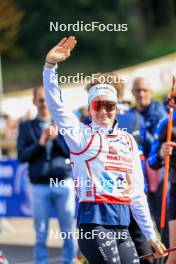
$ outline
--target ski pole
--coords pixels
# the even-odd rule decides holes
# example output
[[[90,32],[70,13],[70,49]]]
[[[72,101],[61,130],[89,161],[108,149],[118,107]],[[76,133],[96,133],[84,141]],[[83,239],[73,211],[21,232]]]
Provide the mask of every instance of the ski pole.
[[[169,177],[170,159],[170,155],[167,155],[165,159],[164,181],[163,185],[162,200],[161,215],[160,224],[160,228],[161,242],[163,239],[163,235],[165,226],[166,218],[166,205],[167,199],[168,181]],[[173,75],[172,86],[171,90],[168,96],[169,100],[169,115],[168,119],[167,136],[167,142],[168,144],[171,140],[172,134],[173,112],[174,108],[176,108],[176,79]],[[161,258],[157,261],[161,264],[163,263]]]
[[[161,257],[156,257],[155,254],[156,253],[153,253],[145,255],[139,257],[140,260],[145,260],[150,258],[154,258],[157,259],[155,258],[159,258]],[[175,251],[176,251],[176,247],[171,248],[167,249],[163,252],[165,253],[169,253]]]
[[[164,180],[162,197],[162,201],[161,216],[160,229],[161,239],[162,241],[163,232],[164,226],[165,228],[166,212],[166,204],[167,196],[168,182],[170,163],[170,155],[167,155],[165,159],[165,165]],[[173,76],[173,80],[171,92],[169,94],[169,114],[167,132],[167,142],[168,144],[171,140],[172,132],[173,114],[173,109],[176,108],[176,78],[174,77]]]

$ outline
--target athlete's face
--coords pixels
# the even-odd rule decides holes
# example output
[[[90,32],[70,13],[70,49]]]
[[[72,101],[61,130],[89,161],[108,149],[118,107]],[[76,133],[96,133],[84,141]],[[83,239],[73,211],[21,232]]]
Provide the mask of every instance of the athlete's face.
[[[109,100],[107,96],[97,96],[90,104],[89,109],[89,113],[93,121],[98,125],[102,127],[108,128],[112,127],[114,122],[117,111],[117,104]]]

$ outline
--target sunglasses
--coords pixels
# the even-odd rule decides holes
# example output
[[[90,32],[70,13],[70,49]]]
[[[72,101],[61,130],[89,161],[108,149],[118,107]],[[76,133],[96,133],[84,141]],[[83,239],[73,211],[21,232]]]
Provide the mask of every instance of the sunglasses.
[[[103,100],[99,101],[94,101],[90,103],[92,109],[97,112],[103,110],[101,109],[105,109],[107,111],[105,112],[110,112],[115,110],[116,108],[116,103],[111,101],[106,101]]]

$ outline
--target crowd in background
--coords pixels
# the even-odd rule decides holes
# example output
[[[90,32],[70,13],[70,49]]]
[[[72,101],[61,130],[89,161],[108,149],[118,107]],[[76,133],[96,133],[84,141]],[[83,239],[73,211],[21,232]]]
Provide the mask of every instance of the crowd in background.
[[[157,137],[156,139],[155,135],[157,132],[158,126],[163,118],[167,118],[169,106],[167,97],[164,98],[163,102],[157,102],[152,99],[152,88],[147,81],[147,80],[141,77],[134,80],[132,91],[132,93],[135,99],[135,104],[132,108],[132,103],[123,99],[125,86],[120,88],[118,96],[118,109],[117,120],[120,128],[127,128],[127,131],[133,134],[138,144],[141,155],[141,161],[143,165],[143,169],[145,176],[146,185],[145,185],[150,207],[156,226],[159,232],[160,224],[161,201],[163,181],[162,174],[163,163],[158,166],[156,170],[152,155],[156,155],[155,150]],[[1,140],[0,153],[1,159],[3,156],[10,157],[16,155],[16,142],[18,135],[18,127],[20,123],[32,119],[30,112],[28,111],[25,116],[17,120],[14,120],[9,116],[5,114],[1,114],[0,119],[0,136]],[[88,107],[82,107],[75,112],[82,122],[87,123],[89,122]],[[166,227],[164,238],[167,247],[169,243],[168,238],[168,230]],[[158,159],[164,158],[159,154]],[[148,158],[152,161],[148,163]],[[146,261],[145,263],[155,263]],[[157,134],[158,137],[161,136]],[[141,239],[140,242],[142,246]],[[168,262],[169,264],[173,262]]]
[[[4,156],[9,157],[16,157],[16,143],[18,132],[18,126],[20,122],[27,120],[31,120],[33,117],[30,111],[31,110],[27,111],[25,115],[17,119],[13,118],[9,114],[3,113],[0,114],[0,142],[1,140],[0,149],[0,159]],[[86,107],[82,107],[79,109],[75,110],[76,115],[80,118],[80,121],[83,121],[88,115],[87,107],[85,106]],[[124,104],[126,109],[128,109],[132,107],[133,103],[129,101],[123,101],[123,106]],[[168,111],[168,106],[167,95],[164,99],[163,104],[167,111]]]
[[[15,157],[16,155],[16,143],[18,132],[18,126],[21,121],[23,121],[32,119],[32,117],[30,111],[27,111],[25,115],[22,117],[18,119],[15,119],[13,118],[9,115],[5,113],[0,114],[0,142],[1,140],[0,149],[0,157],[6,156],[7,157]]]

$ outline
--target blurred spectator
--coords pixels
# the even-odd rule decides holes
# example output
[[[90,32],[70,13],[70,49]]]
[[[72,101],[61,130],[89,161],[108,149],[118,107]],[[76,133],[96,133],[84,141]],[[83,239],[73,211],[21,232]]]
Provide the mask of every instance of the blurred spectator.
[[[13,149],[15,145],[15,141],[17,137],[17,133],[18,121],[16,120],[14,120],[8,115],[5,114],[0,117],[0,130],[1,146],[0,144],[1,151],[1,155],[4,156],[11,156],[12,152]]]
[[[156,127],[159,122],[167,113],[163,105],[159,102],[152,100],[152,89],[149,82],[146,78],[142,77],[139,77],[135,79],[133,83],[132,92],[135,98],[136,107],[135,108],[144,118],[147,131],[146,135],[146,139],[145,154],[148,156],[151,146],[152,143],[154,139],[154,135]]]
[[[157,126],[160,120],[167,115],[167,113],[162,103],[152,100],[152,88],[149,80],[143,77],[137,77],[133,83],[132,92],[135,98],[136,105],[135,109],[143,116],[146,128],[145,145],[144,150],[146,159],[148,157],[152,143],[154,139],[154,134]],[[160,215],[161,207],[162,187],[163,183],[160,180],[160,170],[155,171],[149,167],[147,159],[146,162],[146,172],[150,190],[148,194],[149,206],[156,223],[157,229],[160,230]],[[165,236],[165,244],[168,245],[167,236],[167,229],[164,238]]]
[[[36,237],[36,242],[34,250],[34,254],[35,264],[48,264],[48,255],[46,243],[48,232],[48,224],[51,210],[54,206],[60,226],[62,232],[66,233],[66,239],[65,237],[62,253],[62,264],[71,264],[75,253],[74,240],[68,236],[67,237],[68,232],[72,232],[72,227],[75,210],[75,197],[69,162],[69,151],[62,136],[53,134],[50,133],[50,129],[53,125],[50,114],[45,103],[44,92],[43,87],[34,88],[34,97],[33,101],[37,108],[38,114],[35,119],[23,122],[19,125],[18,148],[18,157],[21,162],[29,162],[29,175],[32,186],[32,194],[33,212]],[[51,184],[51,178],[57,185]],[[64,179],[64,185],[58,184]]]
[[[5,132],[5,139],[9,140],[13,139],[13,140],[17,138],[17,130],[18,122],[17,120],[13,120],[10,116],[6,116],[5,121],[6,119]]]
[[[149,164],[153,169],[157,169],[163,167],[164,165],[164,160],[167,154],[171,155],[170,164],[169,178],[170,180],[170,196],[168,209],[169,227],[169,239],[170,247],[174,247],[176,244],[176,194],[176,159],[176,110],[174,110],[173,119],[172,139],[172,143],[166,143],[167,132],[168,118],[168,117],[162,119],[158,126],[156,130],[155,137],[150,154],[149,159]],[[168,261],[167,259],[167,264],[175,264],[176,262],[176,253],[174,252],[169,255]]]

